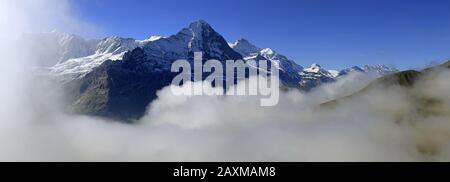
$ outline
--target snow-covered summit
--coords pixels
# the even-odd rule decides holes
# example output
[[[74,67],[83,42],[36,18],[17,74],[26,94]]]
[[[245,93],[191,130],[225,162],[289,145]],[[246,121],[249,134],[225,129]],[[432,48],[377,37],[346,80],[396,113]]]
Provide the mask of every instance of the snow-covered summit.
[[[336,77],[336,75],[337,75],[335,70],[326,70],[321,67],[322,66],[316,63],[313,63],[310,67],[306,68],[303,70],[303,74],[308,73],[319,74],[332,78]]]
[[[155,41],[165,37],[158,35],[153,35],[151,36],[146,40],[151,41]]]
[[[353,72],[368,73],[375,73],[380,75],[384,75],[394,73],[399,71],[399,70],[393,67],[389,67],[385,65],[379,64],[377,65],[364,65],[363,68],[362,68],[358,66],[352,66],[354,67],[344,69],[339,72],[339,76],[347,75],[348,74]]]
[[[155,59],[163,60],[169,62],[178,59],[184,59],[191,58],[194,52],[203,52],[205,59],[212,59],[212,58],[220,60],[238,59],[243,57],[228,46],[228,44],[223,37],[212,28],[209,24],[202,20],[191,23],[188,27],[184,28],[176,34],[168,37],[159,39],[144,46],[144,49],[147,54]]]
[[[375,65],[364,65],[364,68],[365,72],[375,72],[381,74],[388,74],[396,72],[400,71],[399,70],[393,67],[389,67],[385,65],[379,64]]]
[[[301,77],[301,81],[299,83],[300,87],[305,90],[309,90],[323,83],[327,83],[330,82],[335,81],[336,75],[335,71],[331,71],[331,72],[322,68],[321,65],[317,64],[318,63],[313,63],[310,67],[306,68],[300,73]]]
[[[256,53],[257,53],[262,50],[261,49],[252,44],[247,40],[243,38],[239,39],[233,43],[229,43],[229,46],[234,49],[234,50],[242,55],[247,56]]]
[[[313,77],[318,77],[318,76],[322,77],[335,78],[336,76],[336,75],[335,71],[331,71],[323,69],[320,64],[314,63],[309,67],[304,69],[301,75],[306,76],[316,75]]]
[[[110,53],[115,54],[119,54],[126,51],[131,50],[139,46],[139,42],[134,39],[130,38],[123,38],[115,36],[111,37],[110,37],[100,40],[100,41],[97,45],[96,50],[96,54],[105,54]]]
[[[319,73],[322,69],[320,65],[316,63],[313,63],[309,68],[305,68],[304,71],[307,72],[315,73]]]
[[[233,43],[229,43],[232,49],[239,53],[243,56],[245,60],[262,59],[264,59],[270,61],[281,70],[289,72],[293,74],[297,74],[303,70],[303,67],[302,67],[294,62],[294,61],[289,59],[285,56],[277,53],[277,52],[270,48],[259,48],[254,45],[247,40],[242,38]]]
[[[275,51],[270,48],[265,48],[261,50],[261,54],[266,55],[273,56],[275,53]]]
[[[151,36],[147,39],[143,40],[136,40],[132,38],[124,38],[116,36],[108,37],[101,39],[85,40],[77,36],[73,35],[78,40],[77,44],[73,43],[71,44],[77,45],[78,49],[65,49],[67,53],[63,55],[71,55],[61,59],[53,66],[49,68],[51,74],[68,81],[84,77],[88,73],[107,60],[121,60],[126,52],[134,49],[138,47],[142,47],[150,43],[165,38],[161,36]],[[65,34],[57,33],[60,38],[60,42],[66,42],[69,40],[75,40],[70,36]],[[76,51],[77,50],[85,50],[84,52]]]
[[[200,20],[190,23],[187,29],[191,30],[192,31],[194,36],[201,36],[201,35],[203,32],[204,31],[212,30],[212,28],[206,21],[202,20]]]
[[[284,84],[290,86],[296,86],[301,79],[300,73],[303,71],[303,67],[299,65],[292,60],[283,55],[279,54],[274,50],[270,48],[259,48],[248,41],[248,40],[241,38],[233,43],[229,43],[230,47],[235,51],[242,55],[245,60],[256,60],[254,61],[265,60],[270,61],[275,67],[280,70],[280,77],[283,83]]]

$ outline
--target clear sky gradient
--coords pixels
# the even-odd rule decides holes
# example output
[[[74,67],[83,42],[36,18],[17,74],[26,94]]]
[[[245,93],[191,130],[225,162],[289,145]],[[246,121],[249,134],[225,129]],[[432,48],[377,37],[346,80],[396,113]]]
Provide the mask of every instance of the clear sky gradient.
[[[308,66],[312,63],[316,62],[328,69],[339,69],[355,65],[374,64],[384,64],[402,69],[423,67],[433,62],[442,62],[450,57],[450,1],[446,0],[74,0],[72,2],[83,19],[92,22],[101,27],[102,31],[98,36],[102,37],[113,35],[143,39],[151,35],[161,35],[168,36],[174,34],[193,21],[201,19],[210,23],[216,31],[220,33],[230,42],[243,37],[260,47],[269,47],[294,60],[303,66]]]

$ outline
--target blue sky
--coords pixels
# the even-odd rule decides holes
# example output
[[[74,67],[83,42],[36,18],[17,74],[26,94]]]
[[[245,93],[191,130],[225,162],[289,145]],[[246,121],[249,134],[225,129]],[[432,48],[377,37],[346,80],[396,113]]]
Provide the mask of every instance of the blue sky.
[[[193,21],[201,19],[210,23],[216,31],[223,35],[230,42],[242,37],[246,38],[259,47],[270,47],[292,59],[304,66],[308,66],[312,63],[316,62],[329,69],[339,69],[355,65],[372,64],[384,64],[397,67],[401,69],[418,68],[428,65],[433,62],[442,62],[450,57],[450,1],[445,0],[269,0],[115,0],[74,0],[72,2],[82,19],[100,26],[102,31],[95,36],[101,37],[113,35],[142,39],[154,34],[167,36],[174,34]]]

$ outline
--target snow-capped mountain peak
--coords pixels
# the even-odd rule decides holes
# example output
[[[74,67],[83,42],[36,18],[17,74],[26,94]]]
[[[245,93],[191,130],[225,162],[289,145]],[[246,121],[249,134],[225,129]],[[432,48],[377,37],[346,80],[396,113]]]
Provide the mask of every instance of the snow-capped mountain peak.
[[[239,39],[233,43],[229,43],[229,46],[235,50],[237,52],[244,56],[250,55],[256,53],[258,53],[261,49],[252,44],[247,40],[243,38],[241,38]]]
[[[388,73],[398,72],[398,69],[397,69],[393,67],[389,67],[385,65],[379,64],[377,65],[365,65],[363,66],[366,73],[367,72],[375,72],[381,74],[390,74]]]
[[[200,30],[205,29],[212,29],[211,27],[206,21],[202,20],[197,20],[199,21],[195,21],[191,23],[190,22],[189,29],[194,30],[202,31]]]
[[[299,65],[292,60],[288,59],[287,57],[277,53],[273,49],[269,48],[260,49],[245,39],[242,38],[233,43],[229,43],[230,47],[235,51],[242,55],[245,60],[253,60],[257,61],[262,60],[266,60],[272,62],[275,67],[280,70],[280,76],[284,84],[289,86],[293,86],[297,85],[300,80],[300,74],[303,70],[303,67]]]
[[[335,78],[336,76],[336,71],[331,70],[331,72],[322,68],[321,65],[317,64],[318,63],[313,63],[309,68],[305,68],[302,73],[302,75],[317,75],[324,76],[330,78]]]
[[[143,47],[147,55],[151,56],[154,58],[168,63],[177,59],[187,59],[192,58],[194,52],[203,52],[205,59],[216,59],[221,60],[238,59],[242,59],[242,56],[231,48],[222,36],[218,33],[207,23],[204,21],[200,20],[190,24],[188,27],[184,28],[176,34],[169,37],[160,39],[149,43]]]
[[[158,35],[153,35],[151,36],[146,40],[151,41],[155,41],[165,37]]]
[[[110,37],[103,39],[98,43],[97,48],[96,54],[100,54],[113,53],[113,54],[117,53],[121,53],[125,51],[131,50],[139,46],[139,44],[135,39],[127,38],[123,38],[115,36],[111,37]]]
[[[337,75],[336,71],[329,71],[322,68],[321,65],[317,64],[318,63],[313,63],[310,67],[306,68],[300,73],[301,77],[302,77],[300,82],[299,83],[301,88],[306,89],[304,90],[309,90],[323,83],[325,83],[335,81],[335,79]]]
[[[192,23],[186,28],[185,28],[178,34],[177,35],[181,34],[180,33],[185,35],[189,37],[190,39],[190,44],[194,44],[195,42],[199,42],[203,40],[204,37],[206,37],[215,32],[210,25],[206,22],[202,20],[200,20]],[[190,45],[190,47],[193,47],[195,45]]]
[[[276,52],[270,48],[265,48],[260,51],[262,53],[260,54],[267,55],[274,55]]]
[[[398,69],[397,69],[393,67],[389,67],[385,65],[380,64],[378,65],[364,65],[363,68],[356,66],[352,66],[354,67],[344,69],[339,72],[339,76],[347,75],[348,74],[352,72],[369,73],[375,73],[380,75],[384,75],[393,73],[398,72]]]
[[[331,75],[334,79],[335,78],[339,76],[340,71],[336,70],[328,70],[328,71]]]
[[[159,35],[153,35],[151,36],[146,39],[137,41],[139,43],[140,47],[141,47],[147,44],[147,43],[156,41],[161,39],[166,38],[166,37]]]
[[[320,65],[316,63],[314,63],[308,68],[304,69],[305,72],[315,73],[319,73],[322,69]]]
[[[344,69],[339,72],[338,76],[346,75],[352,72],[365,72],[365,70],[357,66],[352,66],[354,67]]]

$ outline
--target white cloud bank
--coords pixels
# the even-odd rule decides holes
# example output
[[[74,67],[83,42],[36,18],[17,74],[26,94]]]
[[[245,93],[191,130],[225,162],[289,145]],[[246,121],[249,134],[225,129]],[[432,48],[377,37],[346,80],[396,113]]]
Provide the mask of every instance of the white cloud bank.
[[[374,75],[350,75],[336,83],[325,85],[307,94],[303,94],[295,91],[281,94],[279,104],[275,107],[259,107],[259,98],[249,97],[176,97],[171,94],[169,86],[158,93],[159,97],[149,108],[147,115],[136,124],[123,124],[99,118],[66,114],[60,109],[63,104],[63,97],[56,87],[39,82],[30,83],[31,75],[27,68],[33,59],[33,53],[13,47],[13,36],[36,27],[64,26],[56,17],[69,17],[77,28],[86,25],[70,12],[70,2],[61,0],[23,1],[19,4],[11,0],[0,0],[0,16],[3,29],[0,34],[5,41],[1,42],[0,93],[0,161],[407,161],[450,160],[450,126],[449,111],[450,95],[448,94],[450,73],[444,72],[413,89],[415,95],[424,95],[437,98],[442,101],[440,108],[445,113],[427,117],[420,116],[407,92],[401,88],[377,89],[345,101],[335,108],[319,108],[319,104],[325,101],[348,95],[362,88],[374,79]],[[31,22],[47,19],[43,24],[36,25]],[[4,17],[18,17],[12,19]]]

